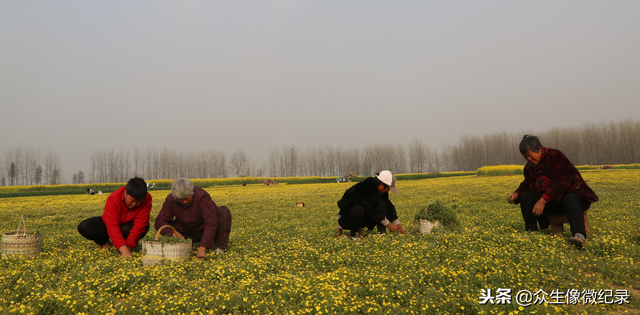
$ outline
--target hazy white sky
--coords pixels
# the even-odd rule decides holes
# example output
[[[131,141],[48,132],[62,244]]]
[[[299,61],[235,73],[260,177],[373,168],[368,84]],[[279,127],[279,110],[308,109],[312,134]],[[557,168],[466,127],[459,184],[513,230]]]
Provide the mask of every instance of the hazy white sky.
[[[380,143],[405,145],[416,137],[435,149],[443,143],[455,144],[461,135],[545,129],[556,126],[577,126],[586,121],[596,122],[640,117],[640,1],[176,1],[0,1],[0,152],[14,145],[58,151],[61,157],[66,181],[80,168],[88,174],[90,153],[99,148],[167,147],[186,151],[220,149],[230,155],[236,148],[245,150],[256,166],[268,157],[270,148],[297,145],[300,149],[328,145],[345,148]]]

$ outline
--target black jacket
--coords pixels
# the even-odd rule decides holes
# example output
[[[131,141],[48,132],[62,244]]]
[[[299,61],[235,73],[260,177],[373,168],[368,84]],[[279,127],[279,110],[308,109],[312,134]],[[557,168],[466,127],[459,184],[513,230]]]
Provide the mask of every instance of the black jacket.
[[[337,203],[340,210],[339,215],[349,216],[350,208],[354,205],[361,205],[365,211],[365,219],[369,225],[379,223],[385,219],[392,221],[398,219],[395,207],[389,199],[389,193],[379,194],[378,189],[378,180],[374,177],[370,177],[356,184],[346,190],[342,198]]]

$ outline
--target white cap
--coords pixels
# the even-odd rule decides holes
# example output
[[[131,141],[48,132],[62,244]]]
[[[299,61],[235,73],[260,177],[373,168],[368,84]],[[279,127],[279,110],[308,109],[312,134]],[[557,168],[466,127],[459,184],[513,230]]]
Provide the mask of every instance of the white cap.
[[[396,178],[393,174],[393,173],[387,170],[384,170],[379,173],[376,176],[379,180],[391,188],[389,189],[396,194],[399,194],[398,190],[396,186]]]

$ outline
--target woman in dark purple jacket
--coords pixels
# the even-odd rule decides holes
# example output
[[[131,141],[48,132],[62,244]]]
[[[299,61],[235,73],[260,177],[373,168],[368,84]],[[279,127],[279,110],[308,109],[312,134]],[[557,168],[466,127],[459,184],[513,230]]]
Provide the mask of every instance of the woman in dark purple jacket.
[[[196,186],[187,179],[182,178],[177,180],[172,184],[171,193],[167,196],[162,208],[155,220],[155,225],[156,230],[165,225],[172,225],[178,232],[174,234],[172,229],[165,229],[161,231],[161,235],[171,235],[183,238],[191,238],[193,242],[200,242],[197,254],[197,258],[204,258],[207,249],[212,249],[215,242],[216,253],[224,253],[227,247],[231,225],[231,214],[229,209],[225,206],[218,207],[207,192]]]
[[[551,213],[563,214],[567,216],[571,229],[572,237],[568,240],[579,248],[583,245],[587,237],[584,221],[583,212],[589,209],[591,203],[598,201],[597,195],[585,182],[576,168],[561,151],[542,146],[538,137],[529,135],[525,135],[519,145],[520,152],[528,163],[524,166],[524,179],[516,191],[508,195],[508,201],[513,204],[520,204],[526,231],[538,231],[538,221],[541,228],[547,228],[549,224],[546,214]]]

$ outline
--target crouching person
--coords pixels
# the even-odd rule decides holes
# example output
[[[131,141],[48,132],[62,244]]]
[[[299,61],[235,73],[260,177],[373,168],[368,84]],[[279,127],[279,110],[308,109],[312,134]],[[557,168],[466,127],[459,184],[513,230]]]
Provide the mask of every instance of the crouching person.
[[[152,206],[152,197],[147,191],[147,187],[145,182],[142,178],[134,177],[129,180],[126,186],[119,189],[110,195],[107,199],[102,217],[95,217],[87,219],[81,222],[78,227],[78,232],[84,237],[95,242],[102,249],[113,245],[118,249],[123,257],[131,257],[131,249],[137,246],[139,240],[146,235],[149,229],[150,214]]]
[[[196,243],[200,243],[197,253],[197,258],[204,258],[207,250],[216,246],[216,253],[222,254],[227,248],[231,225],[231,214],[229,209],[225,206],[218,207],[207,192],[196,186],[187,179],[182,178],[177,180],[172,184],[171,193],[167,196],[162,208],[155,220],[155,226],[156,230],[165,225],[172,225],[178,232],[174,234],[172,229],[163,229],[160,234],[191,239]]]
[[[396,178],[389,170],[384,170],[374,177],[370,177],[358,183],[347,189],[342,198],[338,203],[340,209],[338,221],[339,225],[344,229],[350,230],[351,236],[355,238],[358,231],[364,227],[368,227],[371,231],[375,225],[380,233],[385,233],[387,228],[392,232],[398,231],[404,234],[408,234],[407,230],[403,229],[399,222],[395,207],[389,199],[389,189],[397,195]]]
[[[592,203],[599,200],[596,194],[587,184],[577,169],[561,151],[543,146],[537,136],[525,135],[519,144],[519,149],[527,163],[524,168],[524,178],[517,190],[508,195],[508,203],[520,205],[526,231],[538,231],[538,224],[542,230],[549,225],[548,214],[554,214],[558,215],[565,214],[570,224],[572,237],[569,238],[569,242],[578,247],[582,247],[586,240],[587,235],[584,220],[584,212],[588,210]]]

